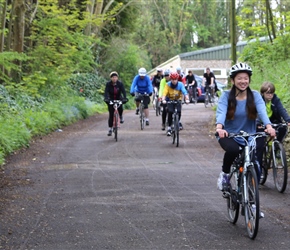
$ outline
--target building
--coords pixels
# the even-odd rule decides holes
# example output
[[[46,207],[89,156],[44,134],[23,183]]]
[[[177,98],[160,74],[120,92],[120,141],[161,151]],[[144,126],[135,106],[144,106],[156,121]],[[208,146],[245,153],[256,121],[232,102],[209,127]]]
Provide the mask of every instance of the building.
[[[176,67],[180,66],[185,74],[187,74],[188,70],[192,70],[194,74],[202,76],[208,66],[214,73],[217,79],[222,82],[227,82],[229,69],[232,63],[230,58],[231,50],[231,44],[226,44],[228,45],[223,45],[209,48],[191,52],[183,53],[176,56],[163,63],[157,67],[148,72],[149,75],[156,73],[156,68],[169,69],[176,70]],[[241,53],[246,45],[250,42],[256,41],[256,39],[249,41],[244,41],[238,42],[236,46],[237,54]],[[260,41],[266,41],[266,38],[261,38]]]

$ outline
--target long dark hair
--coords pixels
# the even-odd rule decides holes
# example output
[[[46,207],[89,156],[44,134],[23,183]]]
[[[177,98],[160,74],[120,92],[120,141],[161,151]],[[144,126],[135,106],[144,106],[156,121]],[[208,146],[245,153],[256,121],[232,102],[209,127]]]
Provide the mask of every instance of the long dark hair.
[[[255,120],[257,117],[257,110],[255,105],[253,92],[251,90],[249,86],[246,90],[247,92],[246,108],[247,116],[250,119]],[[226,119],[231,120],[235,119],[234,118],[234,114],[236,110],[237,101],[236,98],[236,87],[234,84],[229,94],[228,103],[228,107],[227,112]]]

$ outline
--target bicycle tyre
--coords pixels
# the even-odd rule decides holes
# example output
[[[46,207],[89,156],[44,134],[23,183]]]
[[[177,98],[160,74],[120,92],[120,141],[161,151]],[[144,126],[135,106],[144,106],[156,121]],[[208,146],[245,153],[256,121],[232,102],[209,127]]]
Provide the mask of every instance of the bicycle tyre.
[[[156,115],[157,117],[160,113],[160,107],[158,107],[158,102],[159,104],[158,98],[155,98],[155,107]]]
[[[115,114],[114,119],[114,131],[115,139],[117,142],[118,138],[118,114]]]
[[[175,114],[173,114],[173,124],[171,125],[172,129],[172,144],[175,144],[176,135],[175,130]]]
[[[180,115],[176,114],[175,119],[175,124],[174,124],[176,136],[176,147],[180,146],[179,145],[179,116]]]
[[[205,93],[205,97],[204,102],[205,108],[207,108],[209,100],[208,98],[209,98],[207,93]]]
[[[287,162],[285,150],[283,144],[277,141],[273,141],[274,146],[272,151],[273,153],[273,160],[272,164],[273,170],[273,176],[276,189],[282,194],[285,190],[287,186],[288,172]]]
[[[155,100],[156,100],[155,96],[153,96],[152,105],[154,110],[156,110],[156,104]]]
[[[228,199],[227,200],[227,209],[229,221],[233,224],[235,224],[237,221],[239,217],[239,211],[240,207],[238,190],[237,183],[237,172],[234,172],[230,179],[230,195]]]
[[[144,111],[142,103],[139,108],[140,116],[140,122],[141,130],[145,129],[144,128],[145,122]]]
[[[214,100],[211,94],[209,97],[209,102],[212,107],[214,106]]]
[[[262,166],[260,166],[261,168],[261,172],[260,183],[262,186],[266,182],[268,174],[269,161],[268,157],[268,153],[267,146],[266,146],[263,151]]]
[[[253,164],[249,165],[247,170],[246,177],[246,184],[245,182],[248,201],[243,201],[245,213],[245,223],[247,231],[249,238],[254,239],[257,235],[259,227],[260,208],[259,199],[259,193],[257,177],[255,169]],[[243,195],[244,199],[245,195]]]

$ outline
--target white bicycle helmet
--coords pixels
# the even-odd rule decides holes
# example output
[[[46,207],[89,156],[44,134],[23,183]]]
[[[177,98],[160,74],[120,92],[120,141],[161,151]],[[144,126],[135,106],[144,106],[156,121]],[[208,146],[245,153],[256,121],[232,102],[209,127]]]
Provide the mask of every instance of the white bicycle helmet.
[[[230,70],[230,77],[233,78],[234,78],[235,75],[240,72],[245,72],[249,74],[250,77],[252,74],[252,70],[250,66],[248,64],[244,63],[238,63],[234,65],[233,65]]]
[[[139,75],[141,76],[145,76],[147,72],[145,68],[140,68],[138,71]]]

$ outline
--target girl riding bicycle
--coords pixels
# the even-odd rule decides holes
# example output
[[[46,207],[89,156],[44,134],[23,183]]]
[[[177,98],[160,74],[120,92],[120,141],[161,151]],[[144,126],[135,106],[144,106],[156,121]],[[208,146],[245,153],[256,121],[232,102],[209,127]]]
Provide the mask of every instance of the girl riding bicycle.
[[[114,111],[114,107],[111,105],[109,105],[109,101],[112,100],[122,100],[123,104],[127,102],[128,100],[126,97],[126,92],[124,86],[122,82],[118,80],[119,74],[115,71],[114,71],[110,73],[110,76],[111,80],[106,83],[105,91],[104,96],[104,101],[107,103],[108,107],[109,115],[108,124],[109,128],[107,136],[111,136],[112,134],[113,121]],[[123,107],[121,104],[118,109],[118,110],[120,117],[120,123],[124,123],[123,112]]]
[[[267,115],[264,102],[260,94],[256,91],[252,91],[249,86],[251,80],[252,68],[245,63],[239,63],[232,66],[230,70],[230,77],[233,85],[231,90],[223,92],[218,104],[216,114],[216,132],[219,137],[219,143],[225,151],[223,160],[222,171],[219,176],[217,184],[219,190],[226,190],[228,186],[228,174],[230,171],[231,165],[240,152],[240,145],[243,146],[244,142],[234,138],[227,138],[228,133],[238,133],[242,131],[252,134],[256,132],[256,119],[258,115],[266,126],[265,132],[274,138],[276,130],[272,128],[271,123]],[[260,170],[258,166],[255,166],[258,178],[260,178]]]

